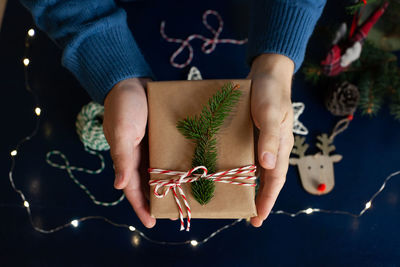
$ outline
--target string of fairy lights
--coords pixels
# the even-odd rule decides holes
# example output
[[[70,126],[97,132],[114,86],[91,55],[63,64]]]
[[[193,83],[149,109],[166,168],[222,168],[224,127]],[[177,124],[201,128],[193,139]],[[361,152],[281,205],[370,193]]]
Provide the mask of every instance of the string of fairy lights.
[[[154,240],[132,225],[114,222],[113,220],[103,216],[87,216],[74,219],[62,225],[49,229],[44,229],[36,225],[33,220],[30,204],[23,192],[17,187],[13,176],[16,164],[16,158],[19,154],[20,149],[23,144],[33,138],[38,132],[40,124],[40,117],[42,113],[38,97],[34,91],[30,88],[28,73],[28,68],[31,62],[28,56],[31,43],[36,33],[34,29],[28,29],[25,41],[25,50],[22,62],[24,66],[25,88],[33,96],[35,104],[34,113],[36,116],[36,122],[33,131],[27,136],[21,139],[10,153],[11,159],[11,164],[9,172],[9,180],[12,188],[21,198],[22,204],[26,211],[31,224],[34,230],[43,234],[51,234],[70,227],[77,228],[82,223],[88,221],[101,221],[118,228],[123,228],[132,233],[132,245],[137,246],[140,244],[140,238],[155,244],[164,245],[188,245],[194,247],[201,245],[207,242],[212,238],[224,231],[244,221],[243,219],[238,219],[216,230],[201,240],[190,239],[185,241],[175,242]],[[400,169],[386,177],[381,186],[365,204],[363,208],[360,212],[356,213],[340,210],[328,210],[317,208],[307,208],[293,213],[282,210],[272,210],[270,214],[285,215],[293,218],[303,214],[309,215],[317,213],[334,214],[338,214],[345,215],[357,218],[362,216],[366,211],[372,207],[373,202],[376,198],[385,188],[390,180],[400,174]]]

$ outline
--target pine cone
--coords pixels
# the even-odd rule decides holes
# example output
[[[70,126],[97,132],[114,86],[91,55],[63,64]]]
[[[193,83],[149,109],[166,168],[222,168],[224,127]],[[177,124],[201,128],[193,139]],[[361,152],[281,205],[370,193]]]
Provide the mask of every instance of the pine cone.
[[[358,88],[354,85],[346,81],[335,84],[331,89],[327,95],[325,100],[325,104],[327,108],[333,115],[340,116],[344,116],[349,115],[354,113],[358,105],[359,99],[359,92]]]

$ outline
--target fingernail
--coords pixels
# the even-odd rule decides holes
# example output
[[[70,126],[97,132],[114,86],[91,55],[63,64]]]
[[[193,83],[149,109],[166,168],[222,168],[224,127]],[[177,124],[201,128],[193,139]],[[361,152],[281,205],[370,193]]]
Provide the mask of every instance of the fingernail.
[[[264,152],[262,158],[263,161],[266,168],[271,169],[275,168],[276,160],[276,156],[269,152]]]
[[[115,176],[114,187],[117,187],[119,185],[122,178],[122,175],[120,174],[116,174]]]
[[[256,216],[255,221],[253,225],[254,227],[258,227],[257,228],[262,226],[263,222],[263,220],[261,220],[258,216],[257,218]]]
[[[153,228],[155,226],[156,222],[157,221],[151,221],[147,222],[145,226],[148,228]]]

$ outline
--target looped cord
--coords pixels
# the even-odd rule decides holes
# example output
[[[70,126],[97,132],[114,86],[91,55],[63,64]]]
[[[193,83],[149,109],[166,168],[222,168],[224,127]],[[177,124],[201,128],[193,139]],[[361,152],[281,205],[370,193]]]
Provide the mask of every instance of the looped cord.
[[[95,170],[91,170],[86,168],[80,167],[72,166],[65,155],[61,152],[57,150],[49,151],[46,155],[46,162],[51,166],[62,170],[66,170],[70,178],[87,194],[94,204],[107,207],[116,205],[123,201],[125,197],[123,193],[118,200],[111,202],[105,202],[97,200],[87,187],[78,181],[73,172],[73,171],[82,172],[89,174],[100,174],[105,168],[105,161],[103,156],[97,151],[105,151],[110,149],[103,132],[102,121],[104,111],[104,107],[98,103],[90,102],[82,108],[77,117],[76,124],[76,130],[78,135],[84,146],[85,151],[99,158],[101,167]],[[50,159],[54,156],[59,156],[64,162],[64,164],[60,164],[55,162]]]
[[[208,54],[212,53],[215,49],[217,44],[222,43],[226,43],[238,45],[242,45],[247,43],[248,39],[237,40],[233,39],[218,39],[223,29],[224,22],[218,12],[213,10],[208,10],[203,14],[202,21],[204,26],[213,34],[213,38],[207,38],[202,35],[198,34],[193,34],[189,36],[185,39],[173,38],[167,36],[165,32],[165,26],[166,22],[162,20],[160,27],[160,34],[167,42],[171,42],[181,44],[181,46],[174,52],[170,58],[170,63],[173,67],[178,68],[183,68],[189,65],[193,58],[193,48],[190,44],[190,41],[197,39],[204,41],[202,45],[201,49],[203,53]],[[175,60],[178,55],[181,54],[184,49],[188,49],[189,54],[187,60],[183,63],[177,63]],[[218,26],[217,30],[212,27],[208,22],[207,19],[209,15],[213,15],[217,18],[218,22]]]

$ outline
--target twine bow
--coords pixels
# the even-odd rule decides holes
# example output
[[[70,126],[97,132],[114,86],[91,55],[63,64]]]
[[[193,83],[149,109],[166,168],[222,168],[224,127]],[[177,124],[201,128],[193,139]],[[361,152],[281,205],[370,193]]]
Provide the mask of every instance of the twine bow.
[[[178,194],[181,196],[185,205],[187,214],[187,222],[186,231],[190,231],[191,210],[185,194],[181,186],[182,184],[191,183],[200,179],[207,179],[216,182],[226,183],[235,185],[255,187],[256,183],[250,183],[247,181],[253,181],[257,179],[254,175],[248,176],[237,176],[240,174],[248,174],[256,172],[256,165],[249,165],[242,167],[228,170],[210,174],[207,174],[207,168],[203,166],[197,166],[186,172],[149,168],[148,171],[149,173],[169,175],[172,176],[179,176],[178,178],[166,180],[156,179],[149,180],[149,185],[154,187],[154,195],[158,198],[162,198],[166,196],[172,188],[173,194],[179,210],[180,220],[181,225],[180,229],[181,231],[185,229],[183,215],[182,206],[180,202]],[[203,174],[195,174],[193,173],[198,170],[202,170]],[[161,194],[160,192],[161,188],[165,190]]]

